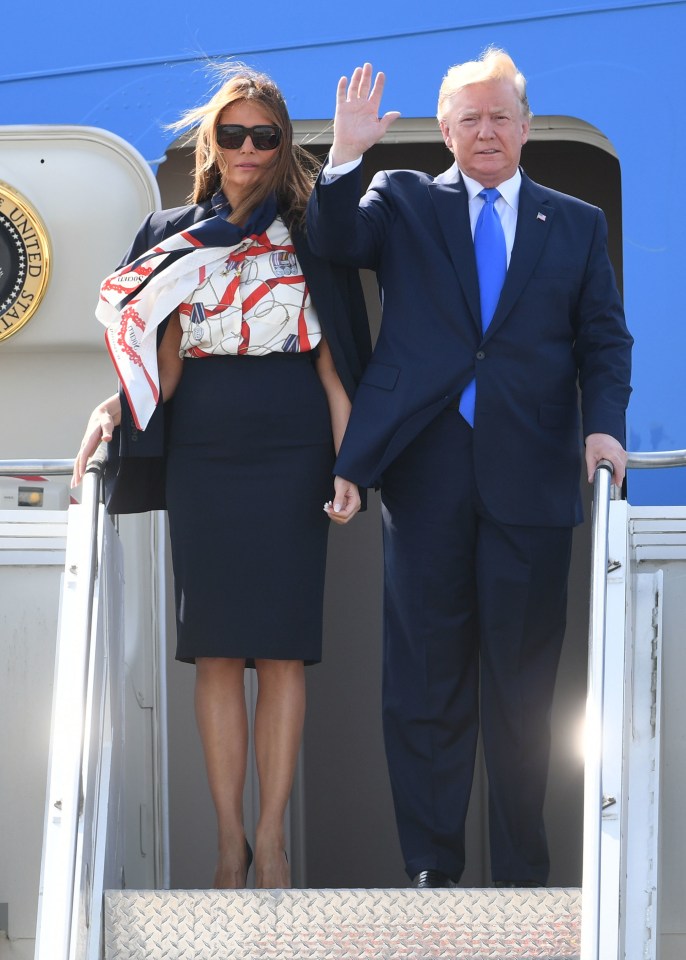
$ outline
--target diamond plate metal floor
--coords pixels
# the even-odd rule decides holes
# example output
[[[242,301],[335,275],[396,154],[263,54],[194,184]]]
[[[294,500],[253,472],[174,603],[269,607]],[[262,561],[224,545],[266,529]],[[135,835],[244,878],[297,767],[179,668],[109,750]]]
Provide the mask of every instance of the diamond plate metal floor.
[[[279,891],[108,891],[105,895],[105,960],[364,960],[463,960],[579,960],[581,897],[579,889],[518,890],[462,889],[309,890]]]

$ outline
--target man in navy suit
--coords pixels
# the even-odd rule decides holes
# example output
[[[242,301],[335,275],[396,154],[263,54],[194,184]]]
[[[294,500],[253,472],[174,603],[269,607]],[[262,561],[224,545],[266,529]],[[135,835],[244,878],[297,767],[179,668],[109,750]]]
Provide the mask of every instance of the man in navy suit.
[[[565,622],[566,594],[573,526],[582,521],[579,486],[582,444],[589,481],[602,458],[613,462],[613,483],[622,484],[626,457],[623,447],[632,347],[607,250],[607,226],[602,210],[532,182],[518,166],[531,121],[525,81],[506,52],[490,48],[477,60],[451,68],[444,79],[438,101],[439,129],[456,163],[439,177],[403,170],[378,173],[361,201],[360,156],[381,138],[398,113],[379,114],[384,78],[367,64],[339,82],[332,152],[307,210],[310,242],[319,255],[376,271],[382,295],[382,326],[374,354],[357,392],[335,472],[357,484],[381,488],[385,560],[383,717],[385,741],[399,834],[408,874],[419,887],[451,886],[464,869],[464,829],[480,721],[488,776],[491,873],[495,886],[535,886],[547,883],[549,860],[542,814],[548,767],[550,710]],[[502,248],[502,274],[491,318],[482,303],[487,284],[473,239],[485,203]]]

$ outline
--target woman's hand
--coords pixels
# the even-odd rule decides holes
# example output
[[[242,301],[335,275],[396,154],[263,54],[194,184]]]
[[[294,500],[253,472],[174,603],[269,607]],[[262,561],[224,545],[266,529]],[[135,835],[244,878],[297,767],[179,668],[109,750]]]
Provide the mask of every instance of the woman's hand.
[[[89,458],[94,454],[101,442],[109,442],[112,438],[113,428],[119,424],[121,417],[121,404],[119,395],[115,394],[96,407],[91,414],[75,461],[71,483],[72,488],[79,485],[84,476]]]
[[[336,475],[334,482],[334,499],[324,504],[324,510],[331,521],[338,524],[346,524],[360,510],[361,501],[357,485]]]

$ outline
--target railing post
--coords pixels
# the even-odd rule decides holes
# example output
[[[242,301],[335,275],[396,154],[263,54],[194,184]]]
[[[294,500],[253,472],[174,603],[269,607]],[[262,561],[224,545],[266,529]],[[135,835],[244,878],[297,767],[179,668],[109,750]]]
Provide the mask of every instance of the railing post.
[[[585,729],[585,766],[583,834],[582,922],[580,960],[598,960],[600,916],[600,897],[602,793],[602,735],[608,547],[609,509],[613,464],[604,460],[599,462],[595,473],[593,504],[588,667],[588,678]]]
[[[104,443],[89,463],[83,481],[78,525],[69,529],[67,539],[67,561],[58,640],[42,864],[35,960],[66,960],[70,957],[73,929],[76,851],[81,808],[84,738],[94,587],[97,570],[98,521],[101,485],[106,449]]]

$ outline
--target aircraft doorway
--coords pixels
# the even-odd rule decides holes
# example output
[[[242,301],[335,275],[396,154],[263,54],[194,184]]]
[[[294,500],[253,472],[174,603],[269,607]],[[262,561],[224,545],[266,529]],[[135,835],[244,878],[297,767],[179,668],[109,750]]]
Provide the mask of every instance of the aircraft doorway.
[[[382,567],[379,495],[371,491],[368,510],[347,527],[330,532],[323,664],[308,670],[308,704],[302,765],[292,802],[293,880],[296,886],[340,888],[407,886],[397,839],[383,747],[380,716]],[[568,626],[558,680],[553,726],[554,741],[546,811],[552,863],[550,885],[580,886],[583,772],[580,738],[585,696],[590,566],[590,524],[576,530],[571,573]],[[215,825],[193,713],[193,671],[173,662],[174,636],[168,638],[170,844],[172,888],[205,887],[214,868]],[[530,140],[523,150],[523,167],[532,179],[601,206],[608,216],[611,255],[622,290],[620,169],[609,142],[595,129],[568,118],[535,119]],[[414,168],[437,174],[448,167],[451,158],[439,136],[435,120],[400,120],[393,128],[394,142],[376,146],[364,157],[366,181],[379,169]],[[468,822],[466,886],[481,886],[489,881],[485,773],[478,768]],[[157,176],[164,208],[184,203],[191,182],[192,151],[180,145],[171,149]],[[322,121],[295,123],[297,138],[321,157],[327,153],[331,135]],[[373,274],[363,276],[374,334],[379,328],[378,292]],[[589,518],[591,497],[588,487],[585,511]],[[174,623],[172,605],[167,622]]]

